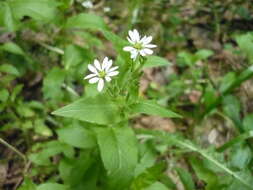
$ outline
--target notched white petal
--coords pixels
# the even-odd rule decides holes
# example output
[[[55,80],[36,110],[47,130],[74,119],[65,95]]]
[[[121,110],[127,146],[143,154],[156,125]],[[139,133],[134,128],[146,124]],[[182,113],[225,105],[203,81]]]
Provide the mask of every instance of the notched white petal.
[[[153,50],[146,48],[142,50],[146,53],[145,54],[151,55],[152,53],[153,55]]]
[[[108,71],[111,67],[113,62],[111,61],[113,60],[109,60],[107,64],[107,68],[106,66],[105,71]]]
[[[156,45],[152,44],[148,44],[144,45],[144,47],[149,48],[153,48],[158,47]]]
[[[92,72],[96,74],[97,74],[97,69],[93,66],[90,64],[88,64],[88,69]]]
[[[89,81],[90,84],[93,84],[99,81],[101,79],[97,77],[93,77],[95,78],[91,78]]]
[[[110,77],[118,75],[120,73],[118,71],[115,71],[107,73],[107,76],[111,76]]]
[[[101,71],[102,69],[100,63],[96,58],[94,61],[94,64],[97,70]]]
[[[89,79],[93,77],[97,76],[97,74],[90,74],[85,77],[83,78],[85,79]]]
[[[107,82],[110,82],[111,81],[111,77],[107,76],[105,78]]]
[[[98,85],[97,88],[98,91],[101,92],[104,86],[104,80],[103,79],[99,79]]]
[[[118,66],[116,66],[111,68],[107,71],[110,72],[114,71],[118,69]]]
[[[139,42],[140,41],[140,37],[139,33],[135,28],[133,31],[135,39],[135,42]]]
[[[102,70],[105,70],[106,66],[107,67],[109,59],[108,57],[105,57],[102,63]]]
[[[131,51],[135,49],[134,47],[130,46],[126,46],[122,49],[125,51]]]

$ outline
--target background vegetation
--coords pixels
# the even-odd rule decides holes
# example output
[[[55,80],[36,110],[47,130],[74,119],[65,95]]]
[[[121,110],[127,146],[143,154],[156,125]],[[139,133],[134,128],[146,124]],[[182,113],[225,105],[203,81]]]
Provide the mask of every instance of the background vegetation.
[[[1,0],[0,5],[0,175],[0,189],[39,190],[120,189],[143,190],[247,190],[253,188],[252,167],[253,146],[250,138],[253,136],[253,90],[252,85],[253,65],[253,3],[249,0],[123,0],[99,0],[95,1],[69,0]],[[157,100],[159,104],[180,114],[182,118],[173,119],[143,115],[131,119],[130,123],[138,140],[138,163],[134,166],[135,172],[130,176],[132,152],[123,152],[122,167],[114,168],[115,160],[112,165],[103,163],[106,156],[110,160],[114,154],[112,145],[102,147],[108,135],[100,136],[95,134],[89,123],[51,115],[53,111],[82,97],[91,97],[97,93],[96,86],[88,84],[83,78],[87,72],[87,65],[97,57],[101,59],[106,55],[114,59],[121,50],[128,30],[137,28],[143,34],[153,36],[153,42],[158,46],[155,51],[157,56],[152,56],[140,82],[140,96]],[[127,135],[119,139],[119,148],[129,147]]]

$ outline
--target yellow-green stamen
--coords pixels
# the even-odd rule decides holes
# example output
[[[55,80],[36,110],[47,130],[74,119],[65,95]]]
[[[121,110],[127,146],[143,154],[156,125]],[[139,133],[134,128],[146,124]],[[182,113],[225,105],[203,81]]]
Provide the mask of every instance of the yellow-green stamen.
[[[99,73],[99,77],[102,78],[104,78],[106,76],[106,72],[104,71],[100,71]]]
[[[136,49],[141,50],[143,48],[141,43],[136,43],[136,45],[135,43],[133,47]]]

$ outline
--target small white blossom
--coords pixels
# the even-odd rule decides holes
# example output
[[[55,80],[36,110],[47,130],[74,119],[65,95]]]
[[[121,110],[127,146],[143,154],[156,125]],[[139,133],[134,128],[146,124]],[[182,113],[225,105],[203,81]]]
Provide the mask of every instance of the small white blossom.
[[[88,1],[84,1],[82,4],[83,7],[88,8],[88,9],[93,8],[93,3],[91,1],[87,0]]]
[[[132,32],[130,29],[129,33],[129,37],[127,37],[128,41],[131,43],[131,46],[127,46],[122,49],[125,51],[127,51],[131,53],[131,58],[135,60],[139,54],[142,56],[151,55],[153,52],[154,51],[150,49],[158,46],[149,43],[152,41],[152,36],[144,36],[142,39],[139,33],[135,28]]]
[[[112,67],[112,60],[109,60],[108,57],[105,57],[101,65],[97,59],[94,60],[94,65],[89,64],[88,67],[88,68],[91,73],[92,74],[87,75],[84,79],[89,79],[89,83],[91,84],[98,83],[97,89],[100,93],[101,92],[104,86],[105,81],[109,82],[111,81],[111,77],[118,75],[119,74],[118,70],[117,72],[118,66]]]

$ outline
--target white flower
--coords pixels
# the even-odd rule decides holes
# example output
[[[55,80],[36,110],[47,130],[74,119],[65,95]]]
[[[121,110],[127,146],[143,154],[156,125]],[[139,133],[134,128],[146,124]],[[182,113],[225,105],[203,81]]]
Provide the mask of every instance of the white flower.
[[[120,73],[117,71],[118,67],[119,66],[111,67],[113,62],[106,57],[105,57],[101,65],[97,59],[94,60],[94,66],[90,64],[88,66],[89,71],[93,73],[88,75],[83,79],[89,79],[89,83],[92,84],[99,82],[98,83],[97,89],[100,93],[101,92],[104,86],[105,81],[109,82],[111,81],[111,77],[114,76],[118,75]]]
[[[89,9],[93,8],[93,3],[91,1],[87,0],[88,1],[84,1],[82,4],[82,6]]]
[[[153,52],[154,51],[149,48],[154,48],[158,46],[149,43],[152,41],[152,36],[144,36],[142,39],[139,33],[135,28],[132,32],[130,29],[129,33],[129,37],[127,37],[128,40],[131,44],[131,46],[127,46],[122,49],[125,51],[127,51],[131,53],[131,58],[135,60],[139,54],[142,56],[151,55]]]

